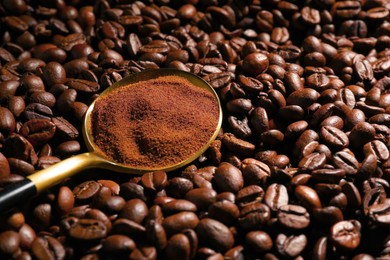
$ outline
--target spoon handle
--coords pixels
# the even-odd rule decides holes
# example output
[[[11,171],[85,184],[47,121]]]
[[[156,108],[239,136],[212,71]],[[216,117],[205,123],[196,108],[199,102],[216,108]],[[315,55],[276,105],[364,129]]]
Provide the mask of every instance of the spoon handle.
[[[84,169],[88,168],[101,166],[107,163],[107,161],[95,153],[90,152],[81,154],[71,157],[43,170],[36,172],[31,175],[27,176],[25,180],[7,186],[2,190],[0,192],[0,212],[2,212],[18,205],[19,203],[24,202],[44,190],[79,172]]]

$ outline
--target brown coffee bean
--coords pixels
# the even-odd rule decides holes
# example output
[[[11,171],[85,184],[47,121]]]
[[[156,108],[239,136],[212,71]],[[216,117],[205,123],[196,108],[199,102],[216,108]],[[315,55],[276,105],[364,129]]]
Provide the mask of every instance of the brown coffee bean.
[[[17,232],[13,231],[5,231],[0,234],[0,250],[3,255],[7,255],[10,256],[14,253],[16,252],[16,251],[19,247],[20,242],[20,238]]]
[[[87,181],[78,185],[73,189],[73,193],[75,197],[76,201],[77,200],[83,201],[92,199],[93,196],[100,190],[101,186],[100,184],[94,181]]]
[[[48,236],[44,236],[42,237],[40,236],[35,239],[31,246],[31,250],[33,254],[36,258],[47,259],[53,258],[64,259],[65,257],[65,249],[63,246],[56,238]]]
[[[64,84],[66,81],[66,72],[64,68],[60,63],[56,62],[50,62],[44,67],[43,72],[43,77],[45,81],[45,83],[49,86],[56,84]]]
[[[10,110],[4,107],[0,107],[0,119],[1,117],[0,124],[0,132],[4,135],[6,136],[10,134],[15,131],[16,124],[14,115],[12,113]]]
[[[243,228],[247,230],[254,229],[265,226],[267,225],[270,218],[271,214],[270,210],[268,206],[259,202],[255,202],[248,205],[241,209],[240,216],[238,220],[239,225]]]
[[[107,229],[103,222],[99,221],[100,220],[88,219],[80,219],[80,220],[72,225],[69,230],[69,236],[73,238],[74,239],[81,241],[85,241],[96,240],[104,238],[107,234]]]
[[[275,245],[278,253],[284,257],[292,258],[296,257],[305,249],[307,242],[307,238],[304,234],[287,236],[284,234],[278,234],[275,241]]]
[[[253,144],[235,137],[232,133],[227,133],[223,135],[222,140],[221,140],[223,145],[227,147],[230,151],[233,151],[243,156],[250,156],[254,151],[255,147]]]
[[[239,210],[237,206],[234,203],[227,200],[222,200],[214,203],[208,208],[208,212],[209,216],[210,217],[219,221],[223,223],[228,226],[230,226],[234,224],[239,215]]]
[[[295,188],[295,195],[304,207],[310,211],[316,208],[320,208],[322,207],[320,198],[318,196],[317,192],[313,189],[307,186],[303,185],[300,185]]]
[[[349,144],[349,140],[347,136],[344,132],[337,128],[332,126],[322,126],[320,130],[320,136],[324,143],[331,148],[335,149],[340,150],[348,146]]]
[[[272,211],[277,211],[280,207],[288,204],[289,198],[288,194],[287,189],[284,185],[274,183],[269,186],[268,187],[265,193],[264,199],[264,203],[269,206]]]
[[[196,227],[196,231],[201,241],[205,241],[206,244],[212,248],[224,252],[231,248],[234,243],[234,237],[230,231],[225,225],[218,221],[214,220],[210,218],[203,218]]]
[[[71,140],[75,139],[79,136],[79,132],[69,121],[62,117],[54,117],[50,120],[56,125],[56,131],[59,135],[62,138],[66,140]]]
[[[243,186],[244,182],[242,174],[240,170],[234,166],[228,163],[221,163],[216,170],[214,177],[214,179],[218,188],[222,191],[227,191],[235,193],[239,191]]]
[[[277,212],[277,217],[280,224],[284,227],[295,230],[303,229],[307,227],[310,223],[310,218],[309,214],[304,207],[296,205],[284,205],[280,207],[279,208]]]
[[[144,174],[141,178],[141,182],[144,187],[149,190],[156,191],[158,191],[164,189],[167,184],[167,174],[163,171],[155,171],[157,172],[152,172]]]
[[[124,207],[120,213],[120,217],[122,218],[126,218],[136,222],[136,223],[141,224],[145,218],[148,214],[148,208],[146,204],[142,200],[138,199],[133,199],[127,201]]]
[[[249,74],[256,75],[257,75],[264,72],[267,68],[269,64],[269,61],[267,56],[263,54],[259,53],[253,53],[246,56],[243,61],[243,70]]]
[[[50,121],[45,119],[32,119],[23,124],[19,131],[19,134],[23,136],[35,147],[39,146],[45,143],[46,143],[53,137],[56,130],[56,125]]]
[[[236,201],[239,207],[242,208],[246,206],[255,202],[261,202],[263,199],[264,195],[264,191],[260,186],[256,185],[250,185],[245,187],[238,192],[236,197]]]
[[[270,251],[272,249],[273,243],[271,238],[266,232],[262,231],[252,231],[247,233],[245,239],[247,243],[254,251],[258,253],[262,253]]]
[[[175,234],[181,232],[186,229],[193,229],[197,226],[199,222],[199,217],[198,219],[197,215],[192,212],[181,212],[167,217],[163,220],[162,224],[164,228],[168,235],[169,235]]]
[[[360,222],[356,220],[348,220],[344,221],[341,221],[332,226],[330,233],[330,239],[333,245],[342,250],[348,251],[356,249],[359,245],[361,240],[361,233],[360,235],[361,226]]]
[[[186,193],[185,198],[186,200],[190,201],[196,205],[199,210],[207,210],[207,209],[210,205],[216,201],[216,198],[217,194],[215,190],[208,188],[197,188],[191,190]]]
[[[187,237],[183,234],[179,233],[172,236],[169,240],[165,249],[165,253],[168,258],[171,259],[189,259],[190,257],[191,250],[189,241]]]
[[[126,236],[122,235],[110,235],[103,241],[102,250],[106,252],[113,253],[128,253],[134,250],[136,246],[133,240],[130,238]]]
[[[62,186],[59,190],[57,200],[58,209],[59,209],[61,215],[65,215],[71,212],[72,208],[74,207],[75,199],[72,191],[69,187],[65,186]]]
[[[13,133],[5,140],[4,145],[7,149],[6,156],[11,157],[25,161],[33,165],[37,164],[38,158],[34,149],[30,142],[22,136],[17,134]]]

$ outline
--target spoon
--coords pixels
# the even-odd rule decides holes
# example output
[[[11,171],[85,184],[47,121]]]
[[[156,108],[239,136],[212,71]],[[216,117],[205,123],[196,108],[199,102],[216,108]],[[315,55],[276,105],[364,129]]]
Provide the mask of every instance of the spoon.
[[[146,172],[162,170],[163,171],[172,171],[188,164],[197,158],[204,152],[205,152],[211,143],[217,136],[222,124],[222,111],[219,99],[213,88],[205,81],[199,77],[191,73],[174,69],[155,69],[144,71],[130,75],[115,83],[101,93],[99,97],[91,104],[86,113],[83,120],[82,127],[83,138],[89,152],[73,156],[43,170],[34,173],[26,177],[23,181],[6,186],[0,193],[0,212],[8,209],[59,183],[63,180],[79,172],[88,168],[101,168],[121,173],[136,174],[142,174]],[[134,167],[116,162],[109,159],[99,152],[98,146],[94,143],[91,124],[91,115],[96,101],[105,96],[115,89],[131,84],[157,78],[162,76],[176,76],[184,78],[196,86],[207,90],[212,93],[219,108],[219,113],[218,122],[214,132],[209,141],[202,146],[198,151],[182,161],[178,163],[156,168],[146,168]]]

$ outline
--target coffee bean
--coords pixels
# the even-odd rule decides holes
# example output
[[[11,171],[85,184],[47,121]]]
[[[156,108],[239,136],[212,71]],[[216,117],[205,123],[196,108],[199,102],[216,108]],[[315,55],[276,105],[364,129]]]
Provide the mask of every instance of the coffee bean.
[[[284,205],[280,207],[279,208],[277,212],[277,217],[280,224],[284,227],[289,228],[294,230],[298,230],[306,228],[309,225],[310,221],[310,217],[305,208],[302,207],[297,205]]]
[[[3,255],[7,255],[9,256],[11,255],[19,248],[20,240],[18,233],[14,231],[4,231],[0,236],[0,250]]]
[[[361,240],[361,233],[360,235],[361,226],[360,222],[356,220],[348,220],[344,221],[341,221],[333,225],[330,232],[330,239],[333,245],[342,250],[348,251],[356,249],[359,245]]]
[[[56,125],[50,121],[45,119],[32,119],[23,124],[19,131],[20,135],[24,136],[34,147],[36,147],[48,142],[54,135],[54,134],[56,130]]]
[[[212,189],[208,188],[197,188],[189,191],[185,194],[185,199],[190,201],[196,205],[198,209],[203,210],[201,209],[206,210],[210,205],[216,201],[217,192]]]
[[[107,233],[107,229],[105,225],[101,221],[97,220],[89,219],[80,219],[80,220],[72,225],[69,230],[69,236],[76,240],[83,241],[97,240],[105,237]]]
[[[310,211],[311,210],[317,208],[321,208],[321,201],[318,196],[318,195],[315,190],[307,186],[303,185],[300,185],[296,187],[295,191],[295,195],[301,202],[304,207]]]
[[[76,186],[73,190],[74,195],[76,200],[82,200],[80,201],[87,200],[92,199],[92,198],[99,190],[101,186],[100,184],[94,181],[86,181]]]
[[[135,244],[133,240],[130,238],[126,236],[122,235],[111,235],[106,238],[103,243],[102,249],[106,252],[119,253],[128,253],[135,249]]]
[[[138,199],[130,199],[132,200],[128,200],[121,211],[119,215],[122,219],[123,218],[129,219],[139,224],[143,222],[145,218],[148,214],[148,208],[146,204],[142,200]]]
[[[62,186],[59,191],[58,194],[57,202],[59,210],[61,214],[61,215],[65,215],[71,212],[71,211],[74,206],[75,200],[72,190],[68,187],[66,186]]]
[[[271,213],[269,207],[266,205],[259,202],[255,202],[248,205],[243,208],[240,212],[240,216],[238,220],[239,225],[243,228],[248,230],[253,229],[255,229],[267,225],[270,218]]]
[[[348,175],[352,175],[356,173],[359,166],[359,164],[357,160],[354,156],[347,152],[343,151],[338,151],[333,157],[333,161],[334,165],[341,169],[345,170],[345,173]]]
[[[167,176],[165,172],[161,171],[156,171],[158,172],[152,172],[144,174],[141,179],[141,182],[145,188],[151,190],[158,191],[164,188],[167,184]]]
[[[228,226],[234,224],[239,215],[239,210],[237,206],[234,203],[227,200],[220,200],[222,201],[218,201],[211,205],[208,209],[208,213],[210,217],[223,223]]]
[[[0,126],[0,132],[5,135],[9,135],[10,133],[14,132],[16,125],[14,116],[9,109],[2,107],[0,107],[0,119],[1,117]]]
[[[273,243],[271,238],[266,232],[262,231],[252,231],[247,233],[245,238],[247,243],[254,251],[258,253],[262,253],[270,251],[272,249]]]
[[[185,200],[177,199],[179,200],[173,200],[162,205],[162,209],[165,214],[169,215],[181,212],[182,211],[187,211],[196,212],[197,210],[197,208],[195,204],[189,201]]]
[[[35,257],[40,258],[56,258],[61,259],[65,258],[65,253],[66,255],[65,249],[61,243],[55,238],[49,236],[46,236],[42,237],[37,237],[32,244],[31,247],[32,252]]]
[[[156,222],[155,220],[150,220],[152,221],[149,221],[146,227],[147,237],[150,242],[157,248],[160,249],[164,249],[167,245],[167,238],[166,233],[161,223]]]
[[[382,161],[387,160],[389,157],[389,152],[387,147],[382,142],[378,140],[374,140],[364,145],[363,150],[367,157],[368,154],[374,154],[377,158],[377,160]]]
[[[277,211],[280,207],[288,204],[289,198],[287,190],[285,186],[281,184],[277,184],[275,183],[268,186],[268,187],[265,193],[264,201],[266,205],[268,205],[272,211]]]
[[[228,163],[221,163],[216,170],[214,177],[214,179],[216,183],[218,188],[222,191],[227,191],[235,193],[239,191],[242,187],[244,182],[243,183],[243,178],[242,174],[240,170],[234,166]]]
[[[303,251],[306,246],[307,242],[307,238],[304,234],[287,236],[284,234],[278,234],[275,241],[275,245],[278,253],[284,257],[287,257],[292,258],[296,257]]]
[[[349,144],[349,140],[345,133],[343,132],[337,128],[330,126],[322,126],[320,130],[320,136],[324,143],[330,147],[338,150],[342,149],[348,146]]]
[[[164,219],[162,224],[168,235],[170,235],[178,233],[186,229],[193,229],[198,225],[199,221],[198,217],[192,212],[181,212],[176,214],[169,216]]]
[[[244,207],[255,202],[261,202],[263,199],[264,195],[264,191],[260,186],[256,185],[249,185],[242,189],[238,192],[236,197],[236,201],[239,207],[243,208]]]
[[[190,244],[188,238],[183,234],[174,234],[169,240],[165,249],[165,253],[169,259],[181,259],[179,258],[189,259],[190,255]]]
[[[234,242],[234,237],[230,231],[225,225],[218,221],[214,220],[210,218],[203,218],[196,227],[196,231],[200,239],[206,243],[211,247],[219,251],[225,252],[233,246]]]

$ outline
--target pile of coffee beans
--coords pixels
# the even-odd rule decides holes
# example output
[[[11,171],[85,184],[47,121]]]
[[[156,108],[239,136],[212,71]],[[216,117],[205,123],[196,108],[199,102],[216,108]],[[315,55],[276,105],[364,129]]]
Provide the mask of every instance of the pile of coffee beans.
[[[86,151],[80,134],[82,118],[89,104],[107,87],[126,76],[145,69],[169,67],[189,71],[207,80],[217,92],[223,105],[224,117],[221,133],[206,152],[192,164],[174,172],[151,172],[140,176],[122,175],[102,170],[92,170],[67,180],[35,198],[0,215],[0,259],[323,259],[390,259],[390,247],[390,4],[388,0],[143,0],[2,0],[0,8],[0,187],[16,182],[35,171],[46,168],[70,156]]]

